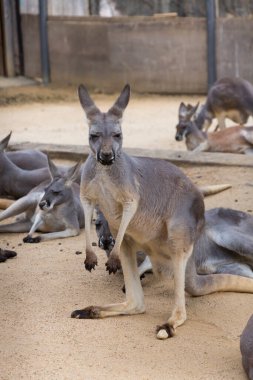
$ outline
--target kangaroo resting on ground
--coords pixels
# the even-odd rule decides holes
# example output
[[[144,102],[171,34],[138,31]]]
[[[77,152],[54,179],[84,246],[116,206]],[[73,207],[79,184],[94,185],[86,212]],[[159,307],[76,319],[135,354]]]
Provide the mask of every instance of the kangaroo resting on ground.
[[[84,227],[84,220],[83,209],[81,204],[79,195],[80,189],[78,184],[74,182],[79,174],[80,163],[68,169],[65,175],[61,173],[49,158],[48,163],[51,175],[51,181],[46,181],[37,186],[25,196],[19,199],[0,214],[0,221],[24,213],[17,221],[9,224],[0,224],[0,232],[29,232],[23,242],[32,243],[59,238],[62,238],[79,235],[80,228]],[[37,230],[44,233],[34,237],[31,235]]]
[[[74,318],[100,318],[123,314],[136,314],[145,312],[144,299],[136,262],[136,252],[141,250],[147,253],[151,260],[154,270],[163,262],[165,266],[171,264],[174,273],[175,299],[171,317],[165,324],[158,327],[156,336],[160,338],[172,336],[176,328],[185,322],[186,316],[184,287],[185,289],[185,270],[187,262],[192,253],[194,243],[201,232],[204,225],[204,205],[201,193],[183,173],[175,166],[163,160],[156,159],[131,157],[122,150],[121,118],[129,100],[130,92],[130,87],[126,85],[116,102],[107,113],[103,113],[98,109],[89,95],[85,87],[81,85],[79,89],[79,97],[89,122],[89,140],[91,152],[84,165],[81,180],[80,194],[85,216],[86,256],[85,265],[87,269],[94,268],[97,263],[97,258],[92,248],[90,234],[90,225],[94,208],[97,204],[106,217],[112,234],[115,238],[115,244],[107,263],[107,268],[114,272],[119,268],[121,261],[126,289],[126,302],[101,306],[91,306],[81,310],[76,310],[70,315]],[[226,290],[230,289],[230,284],[226,275],[221,275],[224,283],[227,283]]]
[[[189,259],[186,269],[186,279],[185,288],[188,293],[195,296],[199,296],[211,293],[221,289],[219,283],[220,279],[219,274],[223,273],[228,274],[235,275],[234,280],[239,280],[237,285],[235,281],[234,291],[242,291],[244,279],[237,276],[253,278],[253,216],[247,213],[237,210],[221,208],[214,208],[205,212],[205,225],[199,237],[195,243],[192,256],[194,260]],[[100,210],[98,210],[98,231],[103,238],[99,243],[100,248],[105,249],[108,257],[113,247],[111,235],[108,224]],[[142,254],[142,261],[138,263],[138,269],[140,278],[147,272],[152,272],[152,265],[148,255],[144,260]],[[253,281],[250,289],[249,286],[248,291],[253,293]]]
[[[198,105],[197,105],[188,113],[188,117],[181,119],[176,127],[176,132],[175,139],[178,141],[182,141],[185,137],[185,141],[187,149],[196,152],[204,151],[215,152],[253,154],[253,127],[248,127],[236,126],[221,130],[217,132],[208,133],[208,134],[200,129],[195,121],[191,121],[191,117],[197,109]]]
[[[241,125],[246,123],[250,115],[253,116],[253,85],[249,82],[240,78],[222,78],[215,82],[208,93],[206,102],[200,113],[198,123],[199,127],[207,131],[211,124],[213,118],[217,118],[219,129],[225,129],[225,118],[228,118]]]
[[[253,380],[253,315],[252,315],[249,320],[245,328],[242,333],[240,340],[240,348],[242,356],[242,362],[244,369],[248,376],[249,380]]]
[[[187,292],[195,296],[199,296],[211,293],[217,290],[217,286],[219,287],[219,274],[224,273],[242,277],[235,277],[234,280],[238,280],[238,284],[235,283],[233,291],[241,292],[245,276],[253,279],[253,253],[252,249],[253,243],[253,216],[247,213],[237,210],[221,208],[215,208],[205,211],[205,225],[195,243],[192,257],[194,260],[189,259],[186,271],[186,281],[185,288]],[[147,271],[152,270],[152,264],[147,256],[145,261],[139,268],[139,274],[142,275]],[[253,281],[251,281],[251,286],[247,290],[253,293]],[[209,276],[217,274],[218,276]]]
[[[46,180],[50,180],[50,173],[48,167],[48,165],[31,171],[32,166],[29,162],[29,157],[35,157],[34,162],[35,167],[43,165],[37,160],[43,161],[43,153],[39,153],[35,150],[33,154],[31,151],[21,152],[5,152],[11,136],[11,133],[0,141],[0,179],[1,177],[0,186],[0,196],[9,196],[15,199],[22,197],[39,184]],[[62,174],[67,173],[68,167],[63,166],[59,166],[58,169]],[[76,179],[76,182],[80,182],[80,172]],[[11,162],[13,158],[14,162]]]

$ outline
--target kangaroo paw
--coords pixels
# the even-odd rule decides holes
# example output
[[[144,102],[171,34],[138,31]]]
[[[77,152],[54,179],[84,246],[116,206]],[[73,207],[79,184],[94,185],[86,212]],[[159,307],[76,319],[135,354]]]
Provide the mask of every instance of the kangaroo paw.
[[[111,255],[105,265],[106,266],[106,270],[110,273],[108,274],[114,273],[114,274],[119,270],[121,269],[121,265],[119,257],[115,255]]]
[[[90,273],[92,269],[95,270],[95,266],[99,265],[98,264],[97,260],[97,256],[92,252],[88,252],[87,254],[86,252],[86,258],[84,262],[85,267],[86,271],[87,269]]]
[[[82,319],[95,319],[100,318],[100,307],[90,306],[80,310],[76,310],[71,313],[71,318]]]
[[[175,331],[172,326],[171,326],[167,323],[164,324],[159,326],[157,326],[156,331],[156,336],[157,338],[162,340],[173,337],[175,335]]]
[[[26,243],[39,243],[41,241],[41,237],[40,236],[34,237],[34,238],[28,235],[24,238],[23,237],[23,242]]]
[[[15,251],[9,250],[1,250],[1,255],[5,256],[8,260],[8,258],[12,258],[18,255],[17,254]]]
[[[0,249],[0,262],[5,262],[7,259],[15,257],[18,254],[15,251],[7,250]]]

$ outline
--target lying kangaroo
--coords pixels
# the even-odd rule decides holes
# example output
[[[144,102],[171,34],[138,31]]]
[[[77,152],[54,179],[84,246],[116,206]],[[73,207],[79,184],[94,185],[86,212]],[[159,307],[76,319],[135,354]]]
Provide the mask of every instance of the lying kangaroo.
[[[10,161],[20,168],[26,170],[34,170],[43,168],[48,167],[46,154],[38,150],[32,149],[31,150],[27,150],[9,151],[6,152],[6,155]]]
[[[192,253],[194,243],[204,224],[204,202],[201,194],[188,178],[175,166],[165,161],[157,159],[130,157],[122,149],[121,118],[130,98],[130,87],[126,85],[116,102],[107,113],[102,113],[96,106],[90,97],[85,87],[81,85],[79,89],[80,100],[89,121],[89,137],[91,152],[83,168],[80,193],[85,215],[86,257],[86,269],[94,267],[98,261],[92,248],[90,236],[90,225],[94,207],[98,204],[109,224],[112,234],[116,237],[114,246],[107,262],[107,268],[112,271],[117,271],[121,263],[123,271],[126,289],[126,302],[102,306],[91,306],[81,310],[77,310],[72,313],[72,318],[101,318],[109,316],[144,313],[145,309],[143,293],[138,273],[135,253],[140,250],[147,252],[155,268],[159,261],[171,262],[174,274],[175,294],[175,304],[171,316],[168,321],[157,329],[157,337],[165,336],[172,336],[176,327],[184,323],[186,317],[184,287],[185,277],[185,270],[188,259]]]
[[[194,121],[189,120],[180,122],[176,127],[176,132],[175,139],[178,141],[182,141],[185,137],[185,141],[187,149],[196,152],[206,151],[211,152],[236,153],[247,154],[253,154],[253,127],[246,127],[236,126],[232,127],[208,134],[200,129]]]
[[[0,224],[0,232],[29,232],[25,238],[23,242],[32,243],[59,238],[62,238],[79,235],[80,228],[84,227],[84,218],[82,206],[80,202],[79,191],[79,185],[74,182],[79,174],[80,163],[68,169],[67,174],[62,174],[49,158],[48,163],[51,175],[51,181],[45,181],[36,187],[25,196],[19,199],[0,214],[0,221],[24,213],[24,215],[14,222],[9,224]],[[44,233],[34,237],[31,235],[37,230]]]
[[[194,258],[194,265],[189,259],[186,271],[186,280],[185,289],[191,294],[197,296],[208,294],[214,292],[219,284],[219,276],[214,275],[224,273],[239,276],[253,278],[253,254],[252,250],[253,242],[253,216],[244,212],[231,209],[215,208],[205,212],[205,225],[201,233],[194,246],[192,258]],[[147,256],[144,263],[139,268],[139,274],[141,275],[148,271],[152,270],[152,265]],[[244,279],[234,277],[238,280],[238,285],[234,287],[234,291],[242,291],[241,286],[243,283]],[[249,292],[253,292],[253,283],[248,289]]]
[[[250,115],[253,116],[253,87],[251,83],[241,78],[222,78],[214,83],[208,93],[206,102],[201,111],[200,119],[202,119],[202,124],[201,129],[207,131],[211,124],[213,118],[217,118],[219,129],[225,129],[225,119],[228,118],[241,125],[246,123]]]
[[[0,179],[1,177],[0,186],[0,196],[8,196],[17,199],[24,196],[31,190],[45,180],[50,180],[50,174],[48,166],[39,168],[35,170],[31,170],[32,165],[28,163],[31,156],[29,152],[10,155],[11,152],[8,153],[4,151],[7,147],[11,136],[11,133],[0,141]],[[68,167],[64,166],[59,166],[58,170],[63,174],[67,172]],[[38,157],[39,153],[33,153],[35,156],[34,165],[38,165]],[[80,182],[80,172],[75,181]],[[42,155],[41,160],[43,161]]]
[[[241,336],[240,341],[240,348],[242,356],[242,362],[244,369],[248,376],[249,380],[253,380],[253,315],[252,315],[249,320]]]
[[[32,189],[40,183],[45,180],[50,178],[48,168],[43,168],[36,170],[26,170],[22,169],[14,164],[8,157],[4,151],[7,147],[11,134],[8,134],[0,143],[0,175],[1,179],[0,184],[0,196],[10,196],[16,199],[21,197],[25,195]]]

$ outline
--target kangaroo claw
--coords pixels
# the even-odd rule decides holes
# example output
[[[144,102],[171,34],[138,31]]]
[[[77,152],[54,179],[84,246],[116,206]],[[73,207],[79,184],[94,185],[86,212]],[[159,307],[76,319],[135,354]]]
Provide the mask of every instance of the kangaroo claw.
[[[89,271],[90,272],[93,270],[91,269],[95,270],[95,267],[98,265],[97,258],[95,255],[89,255],[91,254],[87,255],[85,261],[84,260],[85,269]]]
[[[7,250],[0,249],[0,262],[5,262],[7,259],[15,257],[18,254],[15,251]]]
[[[71,318],[82,319],[96,319],[100,317],[100,310],[98,307],[92,306],[90,306],[80,310],[74,310],[71,314]]]
[[[114,273],[114,274],[119,270],[121,269],[121,265],[120,260],[118,257],[118,256],[111,255],[105,265],[106,266],[106,270],[110,273],[108,274]]]
[[[34,238],[28,235],[24,238],[23,237],[23,242],[26,243],[39,243],[41,241],[41,237],[40,236],[34,237]]]

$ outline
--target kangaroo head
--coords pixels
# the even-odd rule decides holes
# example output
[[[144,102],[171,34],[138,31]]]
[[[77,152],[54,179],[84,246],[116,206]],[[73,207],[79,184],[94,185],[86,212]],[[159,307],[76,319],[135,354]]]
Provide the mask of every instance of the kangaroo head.
[[[115,241],[110,231],[110,229],[108,223],[103,214],[98,208],[96,208],[97,214],[96,222],[95,223],[96,231],[99,241],[98,239],[98,244],[100,248],[106,251],[110,252],[112,249],[115,243]]]
[[[176,127],[176,132],[175,139],[178,141],[182,141],[184,137],[186,137],[192,130],[193,127],[194,129],[193,123],[191,120],[192,116],[194,115],[197,110],[199,103],[198,102],[196,106],[189,105],[191,104],[186,105],[183,103],[181,103],[179,109],[179,122]]]
[[[78,89],[80,102],[86,114],[89,125],[89,145],[97,160],[99,162],[103,165],[112,165],[117,157],[121,154],[122,142],[121,120],[125,109],[129,101],[130,95],[130,86],[126,84],[113,106],[105,113],[101,112],[97,107],[91,98],[86,88],[81,84]]]
[[[45,188],[43,196],[39,203],[40,210],[48,211],[52,209],[56,206],[66,202],[72,196],[72,192],[71,185],[77,177],[79,173],[81,162],[75,165],[67,170],[66,174],[60,174],[59,170],[48,157],[48,163],[51,176],[52,179],[49,185]]]

